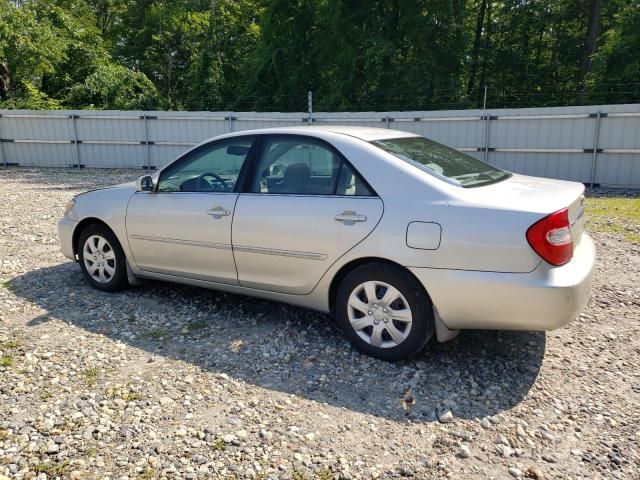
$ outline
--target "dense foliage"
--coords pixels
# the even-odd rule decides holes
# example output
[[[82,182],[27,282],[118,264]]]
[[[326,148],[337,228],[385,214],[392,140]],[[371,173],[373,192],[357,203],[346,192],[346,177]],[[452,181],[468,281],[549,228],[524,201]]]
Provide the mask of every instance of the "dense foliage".
[[[170,109],[205,110],[306,110],[307,91],[314,91],[314,110],[389,110],[481,107],[486,92],[489,107],[640,102],[640,0],[137,0],[0,0],[0,108]]]

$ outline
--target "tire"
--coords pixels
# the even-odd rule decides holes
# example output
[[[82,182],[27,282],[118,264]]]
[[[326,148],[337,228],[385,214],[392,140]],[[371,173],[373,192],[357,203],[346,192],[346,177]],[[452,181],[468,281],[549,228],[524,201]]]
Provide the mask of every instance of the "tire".
[[[81,268],[86,279],[93,288],[108,292],[115,292],[129,287],[126,269],[126,257],[118,240],[114,233],[104,225],[96,224],[91,224],[81,232],[78,242],[78,255]]]
[[[349,339],[357,350],[373,357],[388,361],[408,359],[422,350],[435,331],[434,317],[432,303],[421,284],[408,272],[399,267],[377,261],[357,267],[346,275],[339,286],[336,297],[335,311],[338,322]],[[370,301],[366,292],[376,297],[374,301]]]

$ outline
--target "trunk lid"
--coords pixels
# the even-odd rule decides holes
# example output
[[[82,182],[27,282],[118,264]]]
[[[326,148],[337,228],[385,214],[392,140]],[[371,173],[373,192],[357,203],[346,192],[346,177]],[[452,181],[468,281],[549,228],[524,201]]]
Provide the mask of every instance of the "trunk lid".
[[[567,181],[513,174],[510,178],[494,184],[472,188],[467,188],[462,191],[458,188],[458,198],[487,207],[501,210],[520,211],[530,214],[540,214],[535,216],[540,218],[567,207],[574,246],[579,245],[584,229],[584,185],[580,183]]]

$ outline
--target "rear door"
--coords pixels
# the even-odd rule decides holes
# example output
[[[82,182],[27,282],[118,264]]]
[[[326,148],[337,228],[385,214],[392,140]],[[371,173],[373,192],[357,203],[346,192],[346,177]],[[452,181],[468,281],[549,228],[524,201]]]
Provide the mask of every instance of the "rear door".
[[[281,136],[267,136],[263,138],[255,169],[246,193],[241,193],[236,204],[232,233],[233,247],[240,285],[265,290],[293,294],[306,294],[310,292],[333,263],[372,232],[382,216],[383,203],[343,156],[330,145],[310,137],[294,135]]]

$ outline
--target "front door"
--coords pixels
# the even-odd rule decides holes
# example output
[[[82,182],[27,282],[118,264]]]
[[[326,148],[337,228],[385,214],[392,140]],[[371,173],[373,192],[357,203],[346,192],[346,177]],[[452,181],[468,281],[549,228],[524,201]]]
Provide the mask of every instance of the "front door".
[[[253,138],[240,137],[209,144],[192,151],[160,172],[156,192],[137,192],[130,201],[127,211],[126,224],[128,241],[136,266],[144,271],[182,276],[197,279],[238,285],[238,281],[231,244],[231,226],[237,199],[236,184],[253,143]]]
[[[306,294],[310,292],[333,263],[368,235],[378,223],[383,211],[382,202],[342,156],[332,147],[317,140],[302,136],[269,136],[264,138],[250,192],[239,195],[235,210],[233,228],[233,245],[240,285],[253,288],[292,294]]]

